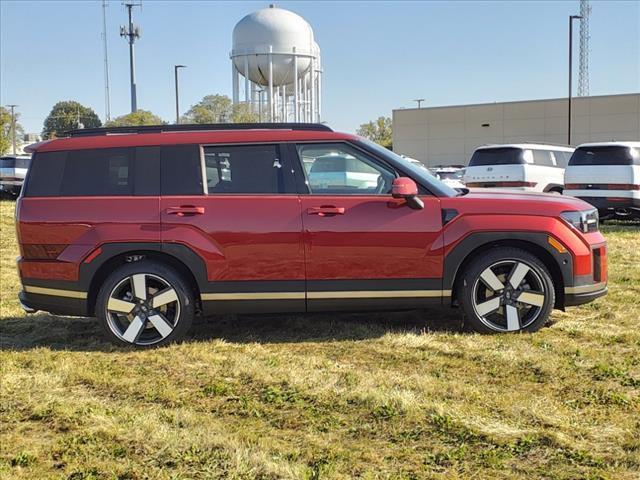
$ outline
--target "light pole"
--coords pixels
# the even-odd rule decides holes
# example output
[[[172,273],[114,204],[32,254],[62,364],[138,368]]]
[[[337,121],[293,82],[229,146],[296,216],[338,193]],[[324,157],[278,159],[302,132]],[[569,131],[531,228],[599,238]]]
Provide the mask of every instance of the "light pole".
[[[15,108],[19,105],[12,104],[11,105],[7,105],[7,107],[11,109],[11,121],[12,143],[12,149],[13,155],[16,155],[17,148],[16,143],[16,131]]]
[[[186,68],[186,65],[174,65],[175,88],[175,97],[176,119],[176,124],[180,124],[179,109],[179,88],[178,73],[178,69],[182,68]]]
[[[572,109],[572,62],[573,40],[573,21],[583,18],[577,15],[570,15],[569,18],[569,51],[568,60],[569,64],[568,69],[569,73],[568,84],[568,137],[567,144],[571,146],[571,131]]]
[[[421,107],[421,103],[425,101],[425,99],[423,98],[419,99],[414,99],[413,101],[417,102],[418,106],[418,109],[422,108]]]

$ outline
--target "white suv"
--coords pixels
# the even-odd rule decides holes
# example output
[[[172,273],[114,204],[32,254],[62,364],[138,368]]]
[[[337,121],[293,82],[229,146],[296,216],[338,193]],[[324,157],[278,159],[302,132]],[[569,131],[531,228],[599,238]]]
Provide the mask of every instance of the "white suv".
[[[564,169],[574,149],[570,147],[539,144],[503,144],[501,145],[490,145],[478,147],[474,152],[464,175],[463,181],[467,187],[500,188],[540,192],[562,193],[564,186]]]
[[[602,218],[616,217],[621,218],[640,218],[640,142],[604,142],[579,145],[572,156],[565,172],[565,194],[580,198],[597,207]]]
[[[0,158],[0,190],[14,196],[18,196],[19,194],[30,164],[30,156],[8,155]]]

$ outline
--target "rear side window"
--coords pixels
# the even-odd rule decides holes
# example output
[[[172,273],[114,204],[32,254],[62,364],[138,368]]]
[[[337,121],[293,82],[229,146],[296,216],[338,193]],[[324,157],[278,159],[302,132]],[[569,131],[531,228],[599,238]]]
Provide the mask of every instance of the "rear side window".
[[[546,150],[533,150],[534,164],[541,166],[555,166],[555,165],[551,156],[551,152]]]
[[[159,147],[139,147],[137,148],[121,148],[82,150],[36,153],[32,160],[24,196],[111,196],[134,195],[157,195],[159,191]]]
[[[26,158],[17,158],[16,160],[15,167],[18,168],[28,169],[30,164],[30,159]]]
[[[506,147],[504,148],[499,148],[479,149],[474,152],[468,166],[502,165],[513,164],[525,164],[522,149]]]
[[[218,146],[204,147],[205,167],[208,193],[213,195],[224,194],[269,194],[286,193],[285,178],[285,173],[277,145],[245,145],[241,146]]]
[[[617,146],[603,146],[601,147],[581,147],[575,150],[569,162],[569,166],[607,165],[640,165],[640,153],[639,149],[633,147]]]

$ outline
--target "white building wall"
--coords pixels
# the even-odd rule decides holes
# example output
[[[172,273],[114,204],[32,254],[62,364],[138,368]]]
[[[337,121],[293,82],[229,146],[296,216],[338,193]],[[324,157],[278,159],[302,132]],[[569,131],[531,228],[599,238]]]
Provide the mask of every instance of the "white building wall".
[[[393,111],[393,148],[395,152],[415,158],[429,166],[444,165],[466,165],[475,148],[481,145],[493,143],[506,143],[543,142],[557,144],[567,144],[567,99],[556,99],[413,109],[399,109]],[[611,140],[640,140],[640,93],[574,98],[572,106],[572,144]]]

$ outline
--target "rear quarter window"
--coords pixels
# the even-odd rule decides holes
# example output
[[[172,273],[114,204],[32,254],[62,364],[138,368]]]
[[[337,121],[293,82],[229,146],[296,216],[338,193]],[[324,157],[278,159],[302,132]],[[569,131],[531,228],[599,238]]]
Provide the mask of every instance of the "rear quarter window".
[[[581,147],[575,150],[569,161],[570,166],[607,165],[640,165],[640,151],[638,148],[622,146],[604,146],[600,147]]]
[[[525,163],[522,150],[518,148],[501,148],[479,149],[474,152],[469,163],[469,167],[476,166],[499,165],[519,164],[523,164]]]
[[[112,196],[135,195],[159,195],[160,171],[160,147],[138,147],[136,148],[110,148],[36,153],[32,158],[25,189],[24,195],[30,197],[41,196],[45,197],[60,196]]]

